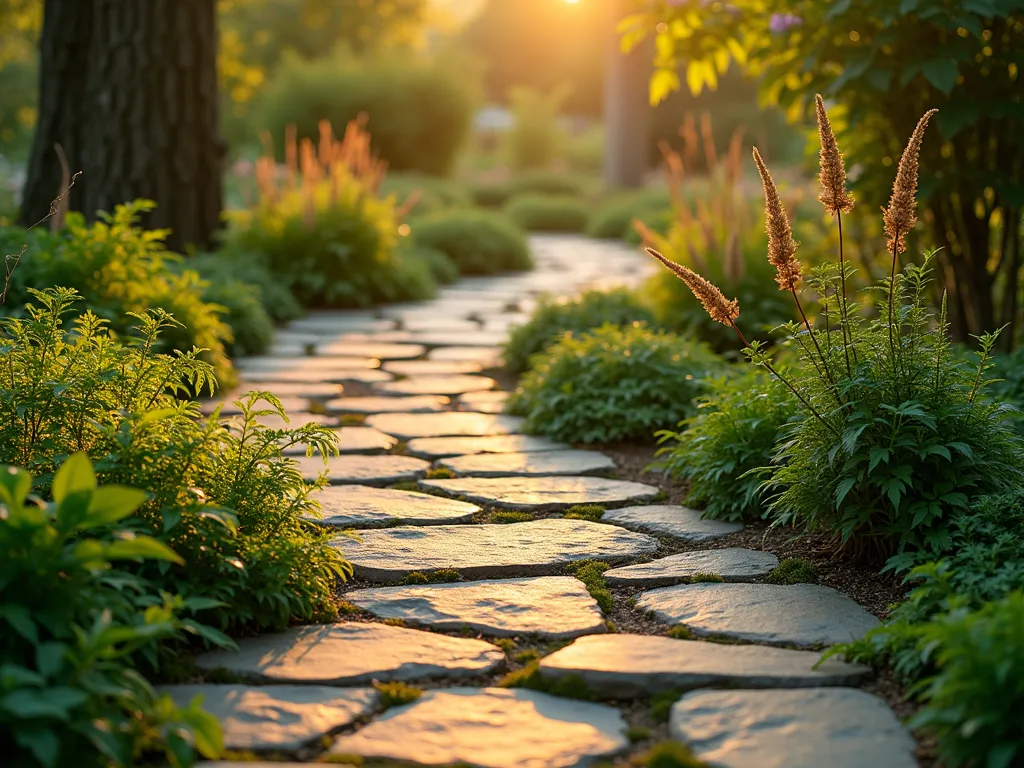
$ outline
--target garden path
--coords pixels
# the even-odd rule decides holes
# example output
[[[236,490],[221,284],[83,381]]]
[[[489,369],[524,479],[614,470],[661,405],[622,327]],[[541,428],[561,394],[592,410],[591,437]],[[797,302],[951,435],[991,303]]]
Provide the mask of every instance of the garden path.
[[[537,268],[532,273],[462,280],[432,301],[368,311],[317,313],[283,331],[269,355],[240,362],[247,388],[273,389],[295,409],[295,420],[341,424],[342,456],[327,463],[331,486],[322,493],[325,526],[362,529],[358,539],[341,536],[336,541],[354,566],[355,578],[345,586],[346,620],[242,640],[239,651],[202,655],[199,668],[226,670],[245,683],[168,686],[181,702],[200,692],[225,725],[227,746],[247,760],[269,755],[299,762],[404,761],[427,765],[462,763],[497,768],[542,768],[620,762],[665,738],[681,740],[709,763],[728,768],[899,768],[916,765],[913,742],[884,701],[858,688],[870,670],[833,660],[815,667],[820,647],[859,636],[878,621],[839,591],[816,585],[772,586],[762,580],[777,564],[774,554],[707,545],[741,528],[659,501],[658,487],[615,479],[615,462],[605,455],[519,434],[522,420],[501,414],[503,395],[482,371],[496,367],[507,329],[526,318],[541,291],[571,294],[587,287],[638,283],[651,267],[640,254],[616,244],[553,236],[533,239]],[[615,592],[593,597],[567,566],[590,558],[615,565],[604,577]],[[372,682],[406,682],[426,690],[417,701],[386,709]],[[637,619],[622,633],[605,619],[609,599],[624,601]],[[500,688],[503,673],[525,667],[531,687]],[[564,514],[574,505],[601,505],[606,511],[580,517]],[[299,458],[310,477],[324,470],[322,460]],[[725,583],[688,583],[701,572],[719,574]],[[667,727],[651,713],[672,706]]]

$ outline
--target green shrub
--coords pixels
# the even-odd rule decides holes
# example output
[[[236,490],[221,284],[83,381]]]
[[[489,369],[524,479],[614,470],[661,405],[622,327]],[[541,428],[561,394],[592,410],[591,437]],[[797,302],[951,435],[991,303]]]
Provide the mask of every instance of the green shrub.
[[[526,417],[525,430],[569,443],[609,442],[626,439],[649,439],[655,430],[680,421],[694,412],[693,398],[704,393],[706,380],[719,370],[719,360],[703,345],[669,334],[652,331],[640,323],[624,328],[605,326],[577,336],[566,336],[533,359],[533,368],[524,375],[508,402],[509,412]]]
[[[506,203],[503,209],[506,214],[521,227],[529,231],[578,233],[584,231],[589,221],[589,208],[582,200],[567,196],[544,195],[529,193],[514,197]]]
[[[505,271],[529,269],[533,265],[525,235],[510,219],[498,213],[476,210],[451,210],[437,213],[414,220],[412,230],[416,243],[444,253],[456,264],[462,274],[488,274]]]
[[[818,583],[818,572],[812,563],[800,558],[786,558],[767,576],[766,581],[771,584],[782,585],[788,585],[804,583]]]
[[[989,390],[990,396],[997,401],[1013,405],[1018,411],[1012,414],[1018,431],[1024,433],[1024,346],[1010,354],[998,355],[993,358],[993,365],[992,374],[997,380],[993,381]]]
[[[620,193],[611,197],[598,206],[589,221],[586,232],[589,236],[602,239],[630,240],[636,236],[632,223],[635,218],[652,229],[659,230],[671,215],[671,199],[665,190],[654,189],[635,192]]]
[[[512,169],[519,171],[548,168],[561,154],[565,138],[564,132],[558,122],[559,111],[567,95],[566,91],[558,89],[550,93],[544,93],[528,88],[518,87],[512,89],[510,94],[515,123],[506,136],[509,163]]]
[[[193,743],[206,758],[218,758],[223,748],[219,722],[201,709],[198,698],[185,709],[176,708],[167,695],[160,695],[134,667],[156,663],[158,644],[190,632],[216,637],[205,627],[178,615],[202,606],[203,602],[157,591],[153,585],[120,565],[125,562],[174,564],[183,562],[172,550],[152,537],[134,534],[121,525],[147,499],[144,491],[113,485],[99,486],[90,461],[82,454],[74,454],[56,471],[51,484],[52,503],[30,498],[33,476],[22,470],[0,465],[0,603],[3,626],[0,638],[0,749],[9,765],[38,765],[47,768],[69,765],[107,765],[127,768],[160,750],[172,766],[192,765]]]
[[[531,358],[567,333],[579,334],[607,324],[626,327],[636,322],[653,322],[653,316],[633,291],[622,288],[607,291],[589,290],[575,298],[567,300],[557,300],[550,296],[542,296],[527,323],[513,328],[502,352],[506,369],[514,373],[519,373],[527,369]]]
[[[225,308],[208,302],[204,295],[210,286],[196,271],[178,263],[183,257],[164,250],[163,243],[167,231],[139,229],[139,215],[155,208],[151,201],[137,200],[116,207],[112,214],[100,213],[97,222],[88,225],[81,214],[69,213],[64,228],[54,233],[42,227],[29,232],[10,227],[2,239],[5,246],[10,241],[28,244],[29,248],[14,272],[7,297],[6,308],[20,311],[31,299],[31,290],[60,286],[77,291],[76,311],[91,310],[120,334],[132,333],[132,314],[159,308],[172,315],[175,321],[159,339],[161,351],[204,349],[203,359],[211,363],[220,377],[230,379],[232,372],[225,348],[232,340],[232,330],[222,317]],[[20,244],[17,249],[4,248],[4,253],[20,251]]]
[[[169,319],[158,309],[137,317],[138,343],[120,344],[90,312],[80,316],[69,330],[62,322],[77,296],[64,288],[33,294],[39,306],[30,306],[28,319],[7,319],[0,324],[6,352],[0,359],[0,462],[24,466],[37,475],[37,488],[44,494],[51,486],[55,466],[70,454],[83,450],[92,458],[103,481],[145,489],[147,501],[129,521],[135,532],[155,536],[184,558],[184,566],[140,568],[139,573],[162,590],[224,604],[215,611],[202,611],[201,619],[221,627],[282,628],[294,620],[328,619],[335,614],[332,599],[337,580],[350,572],[328,534],[302,521],[320,511],[294,461],[282,457],[282,451],[302,443],[322,452],[335,450],[336,434],[316,424],[294,429],[267,429],[257,422],[267,414],[284,415],[279,403],[270,393],[252,394],[240,402],[244,414],[225,427],[216,416],[202,417],[197,403],[177,401],[183,389],[213,390],[213,370],[190,353],[173,357],[153,352]],[[260,396],[271,405],[267,410],[255,405]]]
[[[549,171],[532,171],[515,175],[505,183],[490,183],[476,186],[470,191],[476,205],[489,208],[500,208],[515,196],[531,194],[557,196],[584,197],[591,193],[594,183],[585,177]]]
[[[269,83],[261,102],[258,125],[276,137],[284,136],[286,127],[295,123],[298,137],[314,139],[319,135],[319,121],[326,119],[335,127],[342,127],[365,112],[374,151],[394,171],[441,175],[448,173],[468,134],[476,100],[476,84],[468,69],[455,62],[418,60],[394,55],[357,59],[343,54],[306,61],[295,56],[286,60]]]
[[[669,430],[658,433],[660,445],[658,466],[671,476],[689,481],[687,502],[704,506],[704,517],[732,521],[760,516],[762,512],[759,500],[764,471],[756,472],[770,465],[780,433],[787,421],[796,415],[796,400],[785,387],[763,374],[721,379],[710,386],[712,393],[701,399],[696,415],[681,423],[679,432]]]
[[[453,180],[413,173],[389,173],[381,183],[379,191],[382,196],[394,196],[398,205],[404,208],[410,207],[410,214],[417,216],[425,215],[454,208],[464,208],[472,206],[472,198],[468,189],[464,184]]]

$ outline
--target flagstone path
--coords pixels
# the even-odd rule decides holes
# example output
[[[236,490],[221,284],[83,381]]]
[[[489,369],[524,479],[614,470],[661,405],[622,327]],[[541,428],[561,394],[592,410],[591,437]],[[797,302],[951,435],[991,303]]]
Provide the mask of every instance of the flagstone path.
[[[442,290],[436,300],[363,311],[313,313],[280,333],[270,354],[239,362],[244,381],[228,401],[251,388],[274,392],[287,407],[293,424],[314,422],[340,428],[341,457],[294,457],[305,477],[325,475],[331,484],[319,493],[324,515],[310,522],[339,531],[334,541],[354,567],[354,577],[342,587],[342,621],[242,639],[238,651],[203,653],[196,664],[212,682],[165,687],[179,703],[201,692],[222,723],[233,759],[380,765],[471,765],[486,768],[564,768],[589,765],[620,766],[662,739],[688,743],[698,757],[719,768],[870,768],[915,766],[914,742],[882,699],[860,689],[872,671],[834,659],[819,665],[820,647],[859,637],[878,620],[838,591],[814,585],[774,586],[764,579],[779,563],[773,554],[728,545],[741,525],[701,519],[698,512],[662,503],[659,488],[617,478],[615,460],[600,453],[521,434],[522,419],[501,414],[505,393],[499,391],[501,343],[515,324],[525,321],[540,292],[573,294],[588,287],[639,283],[651,267],[640,254],[617,244],[548,235],[531,240],[538,268],[529,273],[469,278]],[[393,702],[387,683],[408,683],[424,691],[410,703]],[[583,562],[605,562],[604,591]],[[509,671],[527,680],[529,689],[501,685]],[[220,413],[226,418],[239,410],[228,403]]]

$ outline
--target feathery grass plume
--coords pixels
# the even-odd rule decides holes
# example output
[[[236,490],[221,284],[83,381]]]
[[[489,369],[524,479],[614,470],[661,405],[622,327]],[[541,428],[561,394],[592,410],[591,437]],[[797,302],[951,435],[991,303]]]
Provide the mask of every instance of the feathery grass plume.
[[[883,210],[884,226],[890,252],[897,254],[906,251],[905,236],[916,224],[916,197],[918,181],[919,155],[925,131],[930,119],[938,110],[933,108],[923,115],[917,125],[900,159],[889,206]]]
[[[801,266],[794,256],[797,245],[792,236],[792,231],[790,223],[774,182],[756,147],[753,150],[753,157],[763,184],[766,208],[766,229],[768,236],[768,260],[776,269],[776,281],[782,290],[794,291],[801,278]]]
[[[846,173],[842,154],[839,148],[820,93],[815,97],[817,119],[820,143],[820,182],[822,190],[819,199],[827,210],[834,216],[840,213],[850,213],[854,207],[854,198],[846,189]]]
[[[728,300],[720,290],[710,282],[688,268],[669,259],[653,248],[647,246],[646,251],[660,261],[685,283],[694,295],[701,303],[711,318],[717,322],[731,326],[739,316],[739,305],[736,299]]]

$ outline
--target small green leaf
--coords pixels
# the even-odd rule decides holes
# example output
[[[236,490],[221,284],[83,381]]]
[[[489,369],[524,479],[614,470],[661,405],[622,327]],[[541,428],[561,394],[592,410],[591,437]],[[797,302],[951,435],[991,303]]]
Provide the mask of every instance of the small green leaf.
[[[141,506],[148,496],[146,492],[136,489],[115,485],[99,487],[93,494],[88,509],[88,517],[78,528],[110,524],[118,521],[129,515]]]
[[[137,558],[169,561],[179,564],[184,564],[184,560],[166,545],[153,538],[146,536],[136,536],[132,538],[120,539],[109,544],[106,549],[106,557],[112,560],[121,559],[133,559]]]
[[[52,494],[55,501],[60,504],[72,493],[92,491],[98,486],[91,462],[86,454],[81,452],[72,455],[56,472],[52,486]]]

